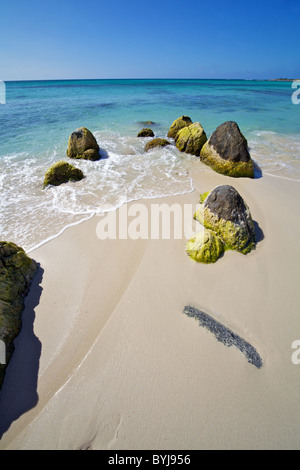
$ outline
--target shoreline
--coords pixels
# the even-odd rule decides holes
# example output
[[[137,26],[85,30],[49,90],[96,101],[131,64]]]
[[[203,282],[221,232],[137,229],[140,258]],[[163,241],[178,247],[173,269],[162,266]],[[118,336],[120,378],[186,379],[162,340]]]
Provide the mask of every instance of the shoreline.
[[[229,251],[213,265],[201,265],[189,259],[185,251],[185,240],[99,240],[96,235],[96,216],[69,228],[29,254],[40,264],[40,271],[26,300],[23,321],[31,319],[16,341],[16,347],[0,397],[0,431],[6,431],[0,441],[0,449],[164,449],[297,448],[300,434],[298,398],[299,372],[291,360],[291,345],[300,330],[298,312],[300,297],[297,281],[300,225],[296,217],[300,191],[299,182],[265,176],[253,180],[242,178],[236,179],[220,175],[212,171],[202,172],[193,169],[191,174],[194,190],[183,195],[142,200],[147,208],[153,203],[195,204],[201,194],[220,184],[230,184],[236,188],[248,204],[259,235],[256,250],[247,255]],[[252,344],[262,357],[264,366],[258,372],[233,348],[227,348],[183,313],[184,305],[192,305],[204,311]],[[23,369],[31,342],[41,344],[40,353],[35,349],[35,372],[19,378],[16,371]],[[22,396],[24,383],[29,384],[32,396]],[[10,396],[14,396],[14,403],[9,407]]]
[[[44,240],[38,243],[34,246],[25,251],[29,254],[40,248],[58,237],[68,229],[75,226],[79,225],[89,220],[107,213],[111,211],[105,211],[100,213],[96,212],[84,217],[85,214],[82,213],[83,219],[66,225],[57,233],[48,237]],[[167,199],[172,197],[183,196],[190,193],[195,192],[194,186],[190,191],[185,192],[171,195],[167,195],[159,197],[156,196],[144,198],[139,198],[127,201],[117,208],[111,210],[114,211],[118,211],[122,206],[145,201],[158,200],[162,200]],[[295,182],[300,184],[300,180],[291,178],[286,176],[279,175],[275,175],[267,172],[262,172],[262,175],[254,178],[254,179],[263,178],[264,176]],[[208,169],[203,171],[210,172],[210,169]]]

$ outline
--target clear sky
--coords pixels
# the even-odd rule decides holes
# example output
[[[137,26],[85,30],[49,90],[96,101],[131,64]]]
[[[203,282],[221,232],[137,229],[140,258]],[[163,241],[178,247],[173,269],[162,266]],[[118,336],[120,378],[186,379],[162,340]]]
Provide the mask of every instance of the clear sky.
[[[0,80],[90,78],[274,78],[282,77],[300,78],[300,0],[171,0],[0,0]]]

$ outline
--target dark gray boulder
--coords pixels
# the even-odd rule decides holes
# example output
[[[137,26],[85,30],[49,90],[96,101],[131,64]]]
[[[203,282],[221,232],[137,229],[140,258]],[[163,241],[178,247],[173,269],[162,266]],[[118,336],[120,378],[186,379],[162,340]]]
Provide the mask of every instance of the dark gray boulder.
[[[253,163],[247,145],[247,141],[241,132],[236,122],[229,121],[220,125],[213,133],[209,139],[202,148],[200,155],[200,160],[212,168],[217,172],[226,175],[234,177],[247,177],[254,178],[254,170]]]
[[[231,185],[218,186],[209,193],[205,195],[200,196],[200,201],[204,202],[195,215],[195,219],[204,225],[204,227],[213,231],[218,235],[228,248],[239,251],[244,254],[248,253],[255,248],[256,242],[256,237],[255,228],[249,208],[239,193]]]

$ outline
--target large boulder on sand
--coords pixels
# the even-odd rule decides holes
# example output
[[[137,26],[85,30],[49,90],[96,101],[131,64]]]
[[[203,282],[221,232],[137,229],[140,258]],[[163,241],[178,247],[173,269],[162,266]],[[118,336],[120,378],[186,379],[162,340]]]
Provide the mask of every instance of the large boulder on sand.
[[[79,181],[83,179],[84,175],[82,171],[66,162],[60,161],[51,166],[45,175],[44,188],[49,185],[57,186],[70,181]]]
[[[68,143],[67,156],[71,158],[84,159],[95,161],[100,159],[99,150],[99,146],[93,134],[86,128],[82,127],[77,129],[70,135]]]
[[[176,136],[178,131],[181,129],[190,125],[193,123],[190,117],[183,115],[174,121],[169,130],[167,137],[176,139],[175,138]]]
[[[203,230],[195,235],[188,241],[186,245],[186,249],[188,256],[198,262],[207,263],[215,263],[224,251],[224,246],[222,242],[218,236],[210,230]]]
[[[189,153],[196,156],[199,156],[202,148],[206,141],[207,141],[207,137],[205,132],[203,128],[199,122],[195,123],[183,128],[177,132],[175,139],[176,145],[178,149],[182,152]]]
[[[145,146],[145,152],[146,152],[154,148],[159,147],[161,148],[166,146],[171,144],[165,139],[159,138],[155,138],[148,142]]]
[[[31,281],[37,268],[36,263],[25,254],[24,250],[13,243],[0,241],[0,341],[5,344],[6,357],[4,361],[0,361],[0,389],[3,382],[6,369],[14,350],[13,341],[19,333],[21,329],[21,315],[24,308],[24,298],[28,293]]]
[[[209,139],[202,148],[200,155],[201,161],[209,166],[219,173],[234,177],[247,177],[254,178],[254,171],[253,162],[249,153],[246,140],[239,128],[236,122],[229,121],[220,125],[213,133]]]
[[[239,193],[231,186],[227,185],[218,186],[210,192],[200,197],[200,201],[204,202],[194,216],[204,227],[213,231],[217,234],[228,248],[239,251],[244,254],[248,253],[255,248],[256,242],[256,237],[255,228],[249,208]]]

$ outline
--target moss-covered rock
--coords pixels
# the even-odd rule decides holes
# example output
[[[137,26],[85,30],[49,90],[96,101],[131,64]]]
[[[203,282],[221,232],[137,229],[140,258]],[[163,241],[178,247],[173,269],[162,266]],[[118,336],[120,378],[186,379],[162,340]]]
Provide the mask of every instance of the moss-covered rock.
[[[210,193],[210,191],[203,193],[200,195],[200,204],[203,204],[207,198]]]
[[[24,298],[28,293],[31,281],[37,268],[36,263],[25,254],[24,250],[13,243],[0,241],[0,340],[5,343],[6,353],[6,359],[5,364],[0,364],[0,389],[3,382],[6,369],[14,350],[13,341],[19,333],[21,329],[21,315],[24,308]]]
[[[226,185],[218,186],[207,195],[207,193],[199,198],[205,201],[195,215],[195,219],[199,221],[204,227],[213,231],[217,234],[228,248],[239,251],[245,255],[255,248],[256,244],[256,237],[255,228],[249,208],[241,196],[232,186]]]
[[[210,230],[203,230],[194,236],[187,242],[186,246],[186,250],[189,257],[195,261],[207,264],[210,263],[215,263],[224,251],[224,245],[218,236]]]
[[[193,123],[190,117],[184,115],[180,117],[173,122],[170,128],[167,137],[176,139],[175,138],[179,130],[192,124]]]
[[[145,146],[145,152],[146,152],[154,148],[159,147],[164,147],[168,145],[170,145],[170,141],[169,143],[166,139],[159,138],[155,138],[148,142]]]
[[[82,171],[66,162],[60,161],[51,166],[45,175],[44,188],[49,185],[57,186],[61,184],[66,183],[70,181],[79,181],[83,179],[84,175]]]
[[[68,143],[67,156],[71,158],[84,159],[95,161],[100,159],[99,150],[99,146],[93,134],[86,128],[82,127],[77,129],[70,135]]]
[[[175,139],[176,145],[178,149],[182,152],[189,153],[196,156],[199,156],[202,148],[206,141],[207,141],[207,137],[205,132],[203,128],[199,122],[195,123],[183,128],[177,132]]]
[[[219,126],[214,132],[202,148],[200,155],[200,160],[217,172],[228,176],[237,177],[247,177],[254,178],[254,169],[253,162],[249,153],[247,145],[247,141],[241,132],[236,122],[228,121]]]
[[[154,132],[149,128],[144,128],[138,133],[137,137],[154,137]]]

